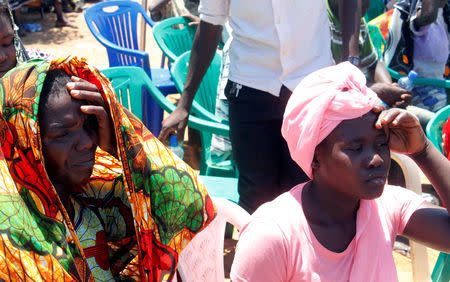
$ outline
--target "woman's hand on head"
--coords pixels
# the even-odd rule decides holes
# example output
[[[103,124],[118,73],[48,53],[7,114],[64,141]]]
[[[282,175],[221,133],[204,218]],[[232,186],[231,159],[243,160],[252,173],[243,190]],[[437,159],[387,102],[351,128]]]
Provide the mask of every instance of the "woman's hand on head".
[[[72,82],[67,83],[67,88],[71,96],[75,99],[88,101],[88,105],[84,105],[80,107],[80,110],[87,115],[95,115],[98,123],[99,147],[117,158],[117,146],[112,118],[106,103],[96,86],[89,82],[78,77],[72,76],[71,78]]]
[[[395,108],[394,108],[381,112],[374,126],[378,129],[384,129],[389,139],[389,148],[393,151],[405,154],[414,154],[420,152],[426,147],[427,139],[423,131],[417,118],[413,114],[401,109]]]

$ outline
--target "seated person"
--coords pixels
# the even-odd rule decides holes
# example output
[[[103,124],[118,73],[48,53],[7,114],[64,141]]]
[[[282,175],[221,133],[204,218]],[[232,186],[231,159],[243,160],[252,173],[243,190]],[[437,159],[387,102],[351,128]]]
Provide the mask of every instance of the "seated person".
[[[62,0],[42,0],[48,5],[53,5],[55,9],[55,11],[57,18],[55,24],[56,27],[61,27],[68,26],[74,28],[78,27],[76,25],[70,22],[64,13],[63,9]],[[14,12],[15,17],[18,24],[22,25],[20,10],[21,9],[15,9]],[[5,0],[0,0],[0,1],[4,1]]]
[[[444,13],[444,7],[448,11],[450,8],[447,0],[430,0],[416,1],[409,0],[397,3],[390,25],[389,33],[386,47],[383,59],[387,66],[403,74],[407,74],[411,70],[416,71],[420,77],[434,79],[443,79],[447,60],[449,57],[449,35],[450,13]],[[447,97],[445,89],[431,86],[418,86],[413,89],[412,105],[434,112],[447,105]]]
[[[242,229],[231,271],[231,280],[236,281],[398,281],[392,253],[393,244],[397,234],[402,234],[445,252],[450,252],[449,206],[450,202],[450,164],[426,138],[416,118],[406,111],[394,108],[380,113],[379,101],[375,93],[366,87],[365,77],[358,69],[346,61],[338,65],[320,70],[306,77],[296,88],[287,105],[282,128],[282,133],[288,144],[291,155],[312,180],[298,185],[274,200],[263,205],[254,213],[249,223]],[[420,166],[440,196],[448,210],[426,203],[419,195],[400,187],[385,185],[390,163],[390,150],[407,154]]]
[[[14,67],[15,67],[18,62],[22,62],[27,60],[28,58],[18,35],[17,31],[17,27],[14,23],[11,11],[8,6],[8,3],[0,1],[0,78],[7,72]]]
[[[9,8],[7,3],[0,0],[0,78],[7,72],[13,68],[18,64],[25,62],[30,59],[35,59],[40,58],[51,59],[55,58],[52,54],[35,48],[25,50],[24,46],[22,44],[17,31],[18,27],[15,25],[11,10]]]
[[[410,24],[410,28],[414,36],[414,70],[422,77],[434,79],[443,79],[445,68],[449,54],[449,38],[450,36],[446,22],[443,15],[443,7],[447,5],[447,0],[424,0],[422,6],[412,18]],[[435,112],[447,105],[447,95],[445,89],[431,86],[418,86],[413,89],[413,94],[412,104],[425,109]]]
[[[19,66],[0,79],[1,105],[0,129],[1,133],[0,184],[0,279],[5,280],[52,280],[111,281],[116,280],[171,281],[174,275],[179,254],[189,241],[214,218],[214,207],[203,185],[198,182],[195,172],[163,146],[143,125],[140,121],[118,103],[111,84],[96,70],[89,67],[85,61],[74,58],[52,61],[36,60]]]
[[[154,21],[158,21],[163,20],[167,18],[174,17],[178,17],[182,16],[192,21],[192,24],[198,24],[200,20],[198,12],[199,0],[151,0],[149,10],[151,17]]]

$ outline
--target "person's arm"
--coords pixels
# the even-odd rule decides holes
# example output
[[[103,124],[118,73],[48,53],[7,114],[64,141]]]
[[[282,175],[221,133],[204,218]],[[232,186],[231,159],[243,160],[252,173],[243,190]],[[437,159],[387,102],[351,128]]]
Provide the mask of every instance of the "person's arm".
[[[378,59],[376,66],[375,65],[374,77],[374,81],[377,82],[381,82],[385,83],[392,84],[392,79],[388,71],[383,63],[379,60]]]
[[[342,34],[342,55],[343,61],[350,56],[359,57],[359,37],[361,18],[362,17],[361,10],[361,0],[339,0],[339,20],[341,24]]]
[[[419,166],[430,181],[447,209],[441,208],[428,203],[422,205],[413,213],[409,219],[403,232],[404,235],[416,241],[422,242],[431,247],[446,252],[450,252],[450,176],[450,163],[434,146],[425,136],[416,117],[409,112],[397,109],[393,109],[382,112],[376,124],[377,128],[384,127],[389,135],[389,145],[392,150],[409,155],[414,161]]]
[[[418,11],[417,16],[413,21],[414,29],[418,31],[421,27],[429,25],[434,22],[436,21],[439,7],[440,5],[441,0],[423,0],[422,3],[422,8]]]
[[[162,127],[159,138],[163,140],[166,138],[171,131],[176,130],[178,136],[178,140],[183,140],[184,131],[187,124],[189,114],[195,95],[202,80],[214,56],[216,49],[221,37],[222,29],[222,25],[214,25],[204,21],[200,21],[193,43],[185,85],[180,101],[178,103],[177,107],[171,115],[162,122]]]
[[[405,108],[410,102],[412,97],[411,93],[401,88],[397,84],[381,83],[377,82],[370,85],[370,89],[374,91],[381,100],[389,106],[392,107]]]
[[[290,275],[289,270],[289,262],[288,257],[295,255],[297,260],[303,259],[297,254],[289,254],[289,251],[296,252],[287,248],[288,240],[277,224],[273,220],[266,218],[252,218],[248,224],[241,230],[239,240],[237,245],[233,262],[230,273],[230,278],[235,282],[258,281],[267,281],[276,282],[287,281]]]
[[[414,212],[407,224],[404,231],[404,235],[416,241],[423,242],[428,246],[450,254],[450,176],[450,162],[436,149],[432,143],[428,140],[425,149],[420,153],[412,155],[411,157],[421,169],[427,177],[439,196],[446,209],[437,207],[429,203],[425,203],[421,208]]]

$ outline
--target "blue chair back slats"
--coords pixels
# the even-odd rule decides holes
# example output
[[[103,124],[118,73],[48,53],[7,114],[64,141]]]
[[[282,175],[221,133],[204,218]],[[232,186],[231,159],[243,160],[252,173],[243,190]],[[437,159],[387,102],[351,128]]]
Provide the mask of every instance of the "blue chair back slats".
[[[149,57],[149,53],[139,50],[138,29],[137,27],[140,20],[153,27],[154,23],[140,4],[134,1],[118,0],[113,0],[97,3],[86,10],[84,15],[88,26],[94,36],[107,50],[110,67],[129,66],[134,66],[141,67],[160,91],[164,94],[177,93],[176,89],[168,69],[158,68],[150,68]],[[144,95],[142,106],[143,121],[148,128],[157,136],[160,132],[163,115],[163,111],[154,100],[148,95]]]

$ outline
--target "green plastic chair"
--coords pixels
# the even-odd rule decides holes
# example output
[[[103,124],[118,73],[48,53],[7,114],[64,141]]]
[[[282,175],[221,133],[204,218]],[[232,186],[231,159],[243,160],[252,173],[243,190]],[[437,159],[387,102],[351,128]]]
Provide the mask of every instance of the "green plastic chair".
[[[448,105],[438,111],[435,115],[428,123],[426,127],[426,134],[429,140],[438,148],[441,153],[443,152],[442,147],[442,133],[443,127],[450,115],[450,105]]]
[[[167,100],[167,99],[148,77],[144,70],[138,67],[126,66],[121,67],[114,67],[101,71],[111,82],[118,98],[122,105],[123,105],[139,118],[142,118],[142,103],[143,95],[150,95],[158,104],[162,109],[170,113],[177,107]],[[236,203],[238,202],[239,196],[237,190],[237,179],[231,178],[216,177],[204,176],[203,180],[211,196],[225,198]],[[206,132],[224,135],[228,135],[229,131],[228,125],[206,120],[190,115],[188,122],[189,126],[202,132]]]
[[[179,56],[187,51],[191,50],[193,42],[197,27],[187,25],[190,21],[183,17],[171,17],[163,20],[156,24],[153,29],[153,34],[156,41],[162,52],[166,55],[170,62],[176,61]]]
[[[369,23],[368,25],[369,35],[374,46],[377,52],[379,58],[382,58],[383,53],[386,43],[386,41],[382,35],[378,27]],[[432,86],[450,89],[450,80],[446,80],[432,79],[418,77],[414,81],[414,85]],[[401,74],[396,71],[386,67],[390,74],[393,79],[397,80],[406,75]]]
[[[220,119],[214,115],[216,103],[217,89],[220,74],[221,56],[216,53],[205,75],[195,96],[192,107],[192,114],[202,119],[217,123],[228,124],[228,122]],[[201,132],[202,144],[202,157],[200,170],[200,174],[212,176],[233,177],[237,177],[237,172],[232,161],[222,162],[219,164],[212,162],[210,151],[212,135],[210,132],[203,131]],[[181,93],[183,90],[189,66],[190,50],[180,56],[171,69],[172,76],[176,87]],[[220,135],[229,136],[229,133]]]
[[[450,254],[448,254],[441,252],[438,258],[432,273],[431,277],[433,282],[446,282],[450,281]]]
[[[143,93],[149,94],[158,104],[162,109],[170,113],[177,107],[171,103],[167,99],[149,78],[147,74],[141,68],[132,66],[123,66],[121,67],[112,67],[101,71],[111,82],[113,86],[120,103],[133,113],[137,118],[142,119],[142,99],[144,98]],[[226,135],[229,133],[229,126],[225,124],[222,124],[205,120],[193,116],[189,116],[188,125],[200,131],[206,131],[217,134]]]

